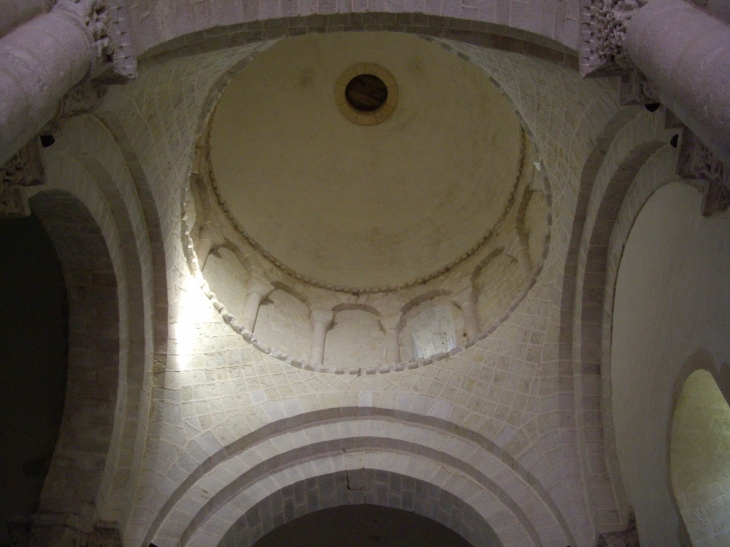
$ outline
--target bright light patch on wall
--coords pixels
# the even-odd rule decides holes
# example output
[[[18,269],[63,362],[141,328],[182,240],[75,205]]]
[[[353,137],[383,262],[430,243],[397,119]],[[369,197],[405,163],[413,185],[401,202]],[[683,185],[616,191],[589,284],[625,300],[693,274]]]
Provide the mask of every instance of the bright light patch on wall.
[[[191,369],[196,340],[199,338],[198,327],[201,321],[201,314],[205,313],[201,308],[201,304],[210,308],[210,303],[203,294],[199,286],[201,281],[191,276],[186,276],[179,297],[178,316],[170,319],[174,326],[173,335],[177,350],[178,368],[182,371]]]
[[[704,370],[698,370],[689,376],[683,387],[673,418],[671,438],[671,459],[670,463],[672,484],[678,507],[694,547],[725,547],[730,544],[730,408],[712,375]]]

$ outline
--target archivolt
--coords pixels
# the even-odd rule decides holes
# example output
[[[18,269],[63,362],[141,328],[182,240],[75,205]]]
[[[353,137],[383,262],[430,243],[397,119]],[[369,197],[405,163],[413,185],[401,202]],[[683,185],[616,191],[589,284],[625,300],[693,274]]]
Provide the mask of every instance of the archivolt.
[[[441,487],[396,472],[359,468],[360,469],[338,471],[299,481],[281,488],[252,507],[231,526],[219,544],[220,547],[249,547],[276,527],[314,511],[345,505],[370,504],[405,510],[433,519],[450,528],[475,546],[486,547],[502,547],[502,543],[489,525],[473,508]]]
[[[585,165],[580,189],[578,218],[584,216],[585,220],[575,222],[567,264],[576,263],[574,275],[566,275],[562,308],[568,312],[560,328],[571,341],[570,354],[560,357],[572,360],[575,414],[584,484],[604,484],[606,488],[592,488],[586,493],[591,505],[593,524],[598,533],[620,526],[628,513],[616,452],[611,410],[610,379],[610,355],[613,297],[619,260],[633,222],[651,194],[666,183],[675,181],[676,151],[669,147],[669,137],[661,114],[652,115],[639,109],[632,109],[617,115],[604,132],[605,146],[596,146],[594,154]],[[596,453],[606,457],[606,465],[589,465],[588,460]]]
[[[314,412],[275,422],[239,440],[216,453],[198,467],[170,497],[155,521],[145,540],[163,546],[198,544],[198,538],[218,532],[221,536],[241,516],[263,498],[272,493],[275,484],[291,484],[302,478],[317,477],[333,471],[352,470],[365,467],[403,474],[443,488],[472,507],[492,526],[504,545],[549,545],[574,543],[564,517],[542,484],[516,461],[493,443],[477,434],[436,418],[379,409],[344,408],[331,411]]]
[[[166,291],[156,290],[160,275],[156,276],[155,265],[160,259],[154,252],[155,233],[151,234],[145,221],[146,215],[123,156],[112,135],[95,117],[83,116],[66,121],[56,135],[56,144],[46,152],[44,159],[48,176],[48,185],[39,188],[42,192],[32,199],[36,208],[43,208],[48,216],[57,214],[64,206],[58,203],[45,205],[49,189],[61,189],[72,193],[86,207],[98,226],[102,243],[108,249],[114,268],[116,292],[113,305],[105,309],[99,321],[114,319],[119,346],[114,357],[99,358],[99,363],[118,362],[118,368],[108,380],[113,381],[116,400],[111,408],[113,425],[105,454],[106,465],[94,500],[101,519],[118,522],[126,507],[130,507],[135,481],[129,480],[134,452],[143,446],[148,416],[149,400],[144,401],[142,393],[150,393],[149,387],[143,384],[150,381],[155,334],[154,314],[160,297],[166,310]],[[78,257],[93,262],[94,252],[81,250]],[[89,435],[98,435],[95,424],[87,426]],[[73,231],[73,224],[67,224],[63,229]],[[56,238],[71,237],[58,233]]]

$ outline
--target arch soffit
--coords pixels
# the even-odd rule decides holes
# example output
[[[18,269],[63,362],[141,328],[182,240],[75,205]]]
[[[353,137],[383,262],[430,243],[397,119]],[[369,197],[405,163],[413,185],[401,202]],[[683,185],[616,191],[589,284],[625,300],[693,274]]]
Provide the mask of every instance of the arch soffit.
[[[117,520],[132,495],[133,481],[126,482],[120,491],[114,485],[120,483],[118,477],[128,472],[132,466],[132,459],[123,455],[133,453],[144,439],[149,403],[144,401],[143,392],[150,393],[148,372],[152,370],[152,355],[156,327],[151,320],[156,307],[154,259],[143,209],[123,155],[110,131],[95,117],[87,115],[69,119],[63,123],[54,147],[44,152],[48,183],[37,189],[41,193],[48,189],[57,188],[71,193],[86,207],[98,225],[111,257],[116,275],[121,312],[126,311],[126,317],[120,317],[120,347],[118,408],[123,409],[115,418],[111,442],[97,502],[101,518],[112,521]],[[82,176],[73,176],[74,170]]]
[[[370,305],[365,304],[351,303],[342,303],[344,304],[339,304],[333,307],[332,310],[336,314],[342,311],[361,311],[369,314],[379,319],[382,314],[376,308]]]
[[[68,377],[83,378],[73,385],[67,381],[63,412],[50,466],[44,482],[39,505],[40,511],[60,514],[59,522],[64,526],[76,515],[84,515],[84,526],[92,526],[94,516],[88,514],[88,507],[104,503],[104,485],[113,466],[116,425],[121,421],[115,411],[118,401],[124,398],[124,390],[118,380],[126,352],[121,335],[125,328],[121,323],[119,302],[127,295],[123,257],[109,250],[120,239],[115,226],[109,222],[110,214],[103,196],[90,182],[90,177],[78,163],[55,157],[56,161],[44,161],[48,183],[34,191],[29,200],[32,209],[38,216],[52,241],[61,264],[69,304]],[[94,316],[99,317],[82,332],[72,326]],[[85,359],[89,357],[99,361],[93,371],[87,371]],[[85,462],[92,458],[102,461],[103,469],[90,467]],[[99,336],[108,331],[116,332],[113,338],[102,342]],[[76,492],[76,482],[86,484],[86,490]],[[94,423],[89,425],[87,417],[90,411],[94,412]],[[56,175],[61,181],[60,185],[52,183]],[[39,522],[33,526],[42,529],[47,526]]]
[[[275,290],[280,290],[287,293],[299,301],[306,306],[311,310],[311,304],[308,298],[288,285],[279,281],[273,281],[272,284]]]
[[[451,291],[445,290],[430,290],[412,299],[402,306],[400,312],[402,316],[404,316],[413,309],[427,301],[432,300],[440,296],[445,296],[451,294]]]
[[[483,270],[495,259],[502,254],[505,254],[505,250],[502,245],[491,252],[483,259],[479,263],[474,269],[471,275],[471,279],[472,283],[474,283]],[[510,256],[511,259],[516,262],[514,258]]]
[[[215,253],[217,249],[223,248],[233,253],[245,272],[250,272],[253,266],[250,259],[234,241],[232,235],[226,234],[223,239],[223,243],[215,249],[211,249],[211,253]]]
[[[529,55],[578,70],[578,58],[575,46],[578,35],[564,43],[542,33],[544,27],[532,31],[513,27],[503,21],[496,21],[496,17],[481,18],[465,11],[462,17],[442,14],[439,6],[431,13],[432,8],[427,5],[413,12],[403,9],[385,12],[373,7],[360,11],[354,5],[351,13],[322,13],[319,6],[309,7],[306,13],[258,14],[247,21],[231,17],[211,25],[219,28],[214,36],[208,29],[200,27],[191,33],[189,24],[179,28],[175,21],[169,27],[166,39],[153,44],[139,44],[139,39],[153,36],[151,32],[139,33],[136,46],[138,59],[142,62],[165,57],[174,57],[240,45],[254,41],[276,40],[286,37],[312,33],[354,31],[385,31],[404,32],[457,40],[479,46]],[[511,0],[498,0],[506,4]]]
[[[225,447],[210,454],[170,495],[146,534],[144,543],[167,537],[179,537],[181,520],[187,522],[188,538],[208,515],[223,509],[233,495],[251,480],[252,469],[257,466],[265,476],[275,469],[285,469],[305,459],[314,461],[333,453],[349,453],[354,450],[382,452],[424,458],[437,467],[445,462],[482,490],[489,491],[522,522],[527,531],[532,526],[541,546],[546,540],[542,534],[559,533],[568,544],[574,541],[561,509],[566,510],[572,499],[555,499],[550,491],[559,487],[558,479],[550,480],[551,471],[536,461],[532,468],[544,476],[536,476],[505,451],[483,436],[439,418],[383,409],[350,407],[309,413],[273,422]],[[533,499],[534,515],[525,515],[521,509],[525,496]],[[303,475],[293,475],[301,478],[318,471],[317,464],[307,464]],[[431,475],[419,478],[437,480],[435,470]],[[433,446],[443,447],[443,451],[435,450]],[[195,524],[192,515],[200,521]]]
[[[252,507],[225,533],[218,547],[249,547],[276,527],[318,510],[346,505],[355,505],[364,503],[404,510],[433,519],[456,532],[473,545],[495,547],[504,547],[491,527],[472,507],[442,488],[397,472],[362,468],[354,470],[337,471],[314,478],[306,479],[281,488]],[[250,527],[250,521],[258,524]],[[297,503],[299,497],[304,503]]]
[[[310,457],[274,471],[257,481],[243,485],[218,507],[213,507],[211,502],[218,502],[216,498],[211,499],[198,515],[202,516],[206,511],[211,510],[199,523],[193,520],[183,533],[179,546],[198,545],[213,538],[220,540],[235,522],[245,517],[254,506],[267,497],[293,484],[297,477],[305,476],[309,479],[319,479],[332,471],[353,471],[364,469],[392,473],[403,467],[403,476],[437,486],[460,501],[479,515],[483,521],[490,524],[503,547],[531,546],[542,547],[552,534],[560,534],[559,527],[552,523],[538,532],[533,524],[516,504],[505,501],[503,491],[474,484],[472,477],[443,461],[435,461],[428,455],[400,451],[409,449],[406,443],[400,443],[399,450],[392,452],[376,453],[381,447],[378,439],[361,439],[356,447],[349,447],[345,442],[333,452]],[[168,547],[162,537],[154,540],[162,547]],[[431,474],[430,481],[426,481],[425,473]],[[567,541],[563,535],[560,542]],[[386,458],[391,461],[382,462]]]
[[[600,355],[600,417],[603,428],[611,482],[620,504],[626,503],[618,457],[612,408],[611,371],[611,347],[613,324],[612,320],[615,291],[622,254],[634,223],[644,206],[655,192],[664,186],[671,183],[682,182],[676,174],[677,151],[666,145],[657,151],[646,163],[637,176],[621,209],[608,245],[608,260],[605,279],[605,293],[602,304],[602,316],[600,326],[603,334],[600,340],[600,347],[596,350]],[[619,509],[623,509],[623,505],[619,505]]]
[[[604,491],[611,494],[598,500],[598,489],[591,489],[587,497],[594,507],[614,507],[600,520],[594,516],[594,526],[601,532],[623,525],[628,509],[616,453],[611,411],[610,376],[610,349],[613,296],[620,257],[634,221],[650,196],[662,185],[679,180],[675,173],[676,151],[669,147],[670,136],[678,130],[664,129],[664,115],[647,113],[638,107],[618,114],[606,131],[607,147],[596,146],[601,156],[591,158],[586,165],[581,187],[584,220],[574,226],[569,253],[576,257],[575,277],[565,277],[576,284],[564,291],[563,307],[571,310],[568,323],[563,323],[560,330],[570,329],[574,379],[574,398],[582,471],[591,484],[606,484]],[[598,439],[608,460],[608,474],[594,472],[589,474],[585,447],[587,438]],[[574,294],[574,303],[566,303],[565,296]]]
[[[100,141],[96,144],[107,143],[112,144],[105,151],[115,150],[114,154],[119,154],[123,160],[124,167],[116,171],[107,166],[107,170],[115,180],[121,176],[133,184],[119,184],[128,207],[130,218],[134,219],[133,226],[140,231],[140,238],[143,230],[146,234],[146,240],[148,247],[149,263],[146,256],[141,254],[144,268],[150,268],[152,301],[154,306],[154,351],[158,354],[164,353],[167,342],[168,328],[168,296],[167,269],[163,225],[148,174],[143,166],[143,159],[139,157],[141,150],[133,144],[128,127],[117,116],[112,109],[104,109],[103,105],[93,116],[86,116],[82,118],[95,120],[99,133]],[[97,156],[100,162],[105,163],[107,154]],[[87,146],[94,146],[88,138],[83,143]],[[142,131],[149,129],[145,127]]]

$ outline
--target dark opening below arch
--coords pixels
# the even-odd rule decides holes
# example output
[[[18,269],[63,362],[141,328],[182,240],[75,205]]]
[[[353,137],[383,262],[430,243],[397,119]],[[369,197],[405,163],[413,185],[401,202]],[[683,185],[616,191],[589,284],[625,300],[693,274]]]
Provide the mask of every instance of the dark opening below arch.
[[[38,508],[40,495],[58,437],[64,405],[68,360],[68,305],[61,265],[52,242],[38,218],[34,215],[22,218],[0,220],[0,447],[0,534],[0,546],[13,544],[7,526],[25,528],[25,522]]]
[[[445,526],[431,519],[405,510],[382,506],[365,504],[332,507],[307,514],[276,528],[258,541],[253,547],[432,547],[473,547],[469,542]]]

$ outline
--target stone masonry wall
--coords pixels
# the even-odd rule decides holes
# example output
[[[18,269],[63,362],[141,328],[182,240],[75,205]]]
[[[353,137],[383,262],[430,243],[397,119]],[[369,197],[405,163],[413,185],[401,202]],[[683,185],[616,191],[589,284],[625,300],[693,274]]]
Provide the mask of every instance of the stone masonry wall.
[[[137,56],[165,42],[196,32],[204,32],[207,36],[223,34],[225,26],[308,16],[338,17],[343,25],[371,25],[382,22],[372,16],[382,12],[386,18],[395,14],[412,13],[428,18],[447,18],[454,20],[447,25],[456,30],[468,30],[473,22],[478,22],[489,32],[551,45],[561,45],[570,50],[577,50],[579,42],[579,2],[564,0],[531,0],[523,2],[518,0],[274,0],[234,0],[223,3],[211,0],[166,3],[159,0],[133,0],[127,5]],[[363,15],[360,23],[347,15]]]
[[[393,473],[364,469],[356,471],[339,472],[298,482],[263,500],[231,527],[220,543],[220,547],[249,547],[277,526],[314,511],[336,506],[366,503],[407,510],[433,519],[450,528],[464,537],[473,545],[486,547],[496,546],[498,541],[490,527],[475,511],[458,498],[427,482],[419,481]]]
[[[163,527],[180,530],[190,527],[190,539],[204,522],[203,514],[179,525],[178,505],[198,515],[192,490],[199,484],[214,493],[232,480],[213,456],[239,440],[272,424],[287,427],[285,420],[309,413],[353,407],[411,412],[416,416],[434,414],[466,435],[474,433],[491,443],[501,459],[525,470],[525,484],[551,507],[553,526],[526,505],[523,514],[507,502],[507,513],[525,515],[519,530],[534,529],[545,545],[588,545],[595,535],[582,489],[573,418],[570,373],[559,369],[557,347],[560,316],[560,282],[582,166],[599,131],[616,112],[613,89],[605,82],[582,81],[570,70],[525,56],[448,43],[452,47],[481,66],[505,92],[519,114],[544,163],[554,197],[551,248],[539,279],[508,320],[479,344],[437,364],[398,373],[342,377],[296,369],[252,348],[227,326],[188,273],[180,242],[180,211],[194,144],[202,126],[209,95],[224,72],[254,52],[257,45],[144,64],[138,83],[112,93],[105,106],[121,120],[129,142],[133,143],[162,215],[167,252],[172,324],[166,366],[157,372],[150,433],[133,510],[124,523],[124,541],[136,546],[154,540],[161,547],[169,543]],[[386,430],[384,424],[374,431],[382,435]],[[221,537],[206,536],[214,545]],[[504,538],[518,538],[501,529]],[[298,473],[311,473],[305,465]]]

